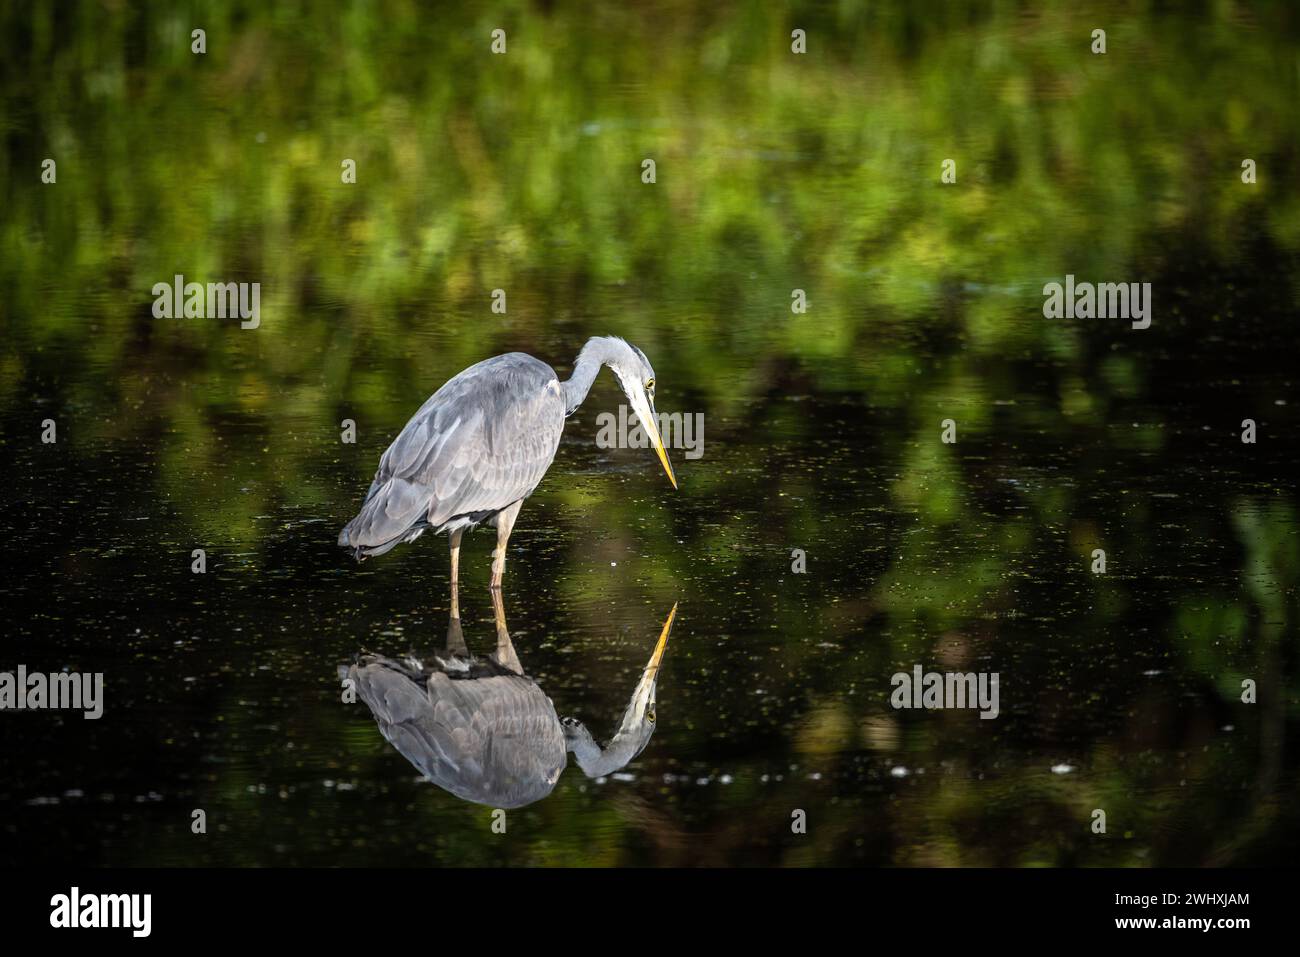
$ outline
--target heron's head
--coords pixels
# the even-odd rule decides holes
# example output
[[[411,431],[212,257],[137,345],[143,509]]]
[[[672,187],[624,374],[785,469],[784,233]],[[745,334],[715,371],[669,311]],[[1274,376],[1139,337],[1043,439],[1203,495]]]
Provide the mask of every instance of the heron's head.
[[[655,373],[647,357],[639,348],[623,340],[611,337],[608,341],[614,343],[606,362],[615,374],[641,424],[642,428],[649,438],[674,488],[677,484],[660,432],[654,405],[655,389]]]
[[[593,778],[610,774],[623,768],[643,751],[654,732],[656,724],[656,689],[658,673],[676,612],[674,605],[651,657],[634,691],[616,732],[603,750],[597,746],[591,734],[581,722],[573,718],[562,719],[567,749],[573,752],[580,767],[586,775]]]

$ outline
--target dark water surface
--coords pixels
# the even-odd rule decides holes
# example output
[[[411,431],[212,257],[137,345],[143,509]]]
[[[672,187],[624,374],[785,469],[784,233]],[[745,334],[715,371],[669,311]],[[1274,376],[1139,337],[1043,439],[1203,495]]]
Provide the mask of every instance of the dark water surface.
[[[250,10],[211,20],[212,52],[193,65],[179,20],[89,10],[8,33],[0,428],[4,633],[0,670],[104,672],[104,718],[57,712],[0,714],[0,863],[406,865],[1192,865],[1290,862],[1300,842],[1296,357],[1295,23],[1141,17],[1104,8],[1137,55],[1087,56],[1088,21],[1062,10],[941,25],[814,4],[806,20],[838,40],[805,67],[789,63],[787,19],[760,5],[692,18],[676,7],[590,16],[577,8],[519,12],[505,66],[477,49],[492,20],[458,12],[431,32],[404,3],[327,25]],[[512,536],[503,605],[519,662],[563,717],[578,717],[602,743],[616,726],[671,608],[679,609],[657,684],[657,726],[645,750],[619,773],[592,780],[571,763],[548,797],[508,813],[506,834],[492,832],[492,810],[437,789],[382,739],[365,704],[343,704],[338,669],[361,652],[428,657],[442,648],[449,614],[446,542],[429,537],[357,566],[335,544],[386,445],[427,395],[469,362],[518,348],[550,362],[563,378],[587,335],[624,334],[655,363],[659,410],[704,413],[704,457],[670,451],[681,489],[674,493],[649,450],[597,448],[596,416],[625,400],[603,372]],[[197,281],[262,281],[262,326],[152,318],[150,287],[178,272]],[[1041,286],[1065,276],[1154,284],[1154,324],[1043,318]],[[1000,713],[893,710],[890,677],[914,669],[1000,674]],[[489,529],[466,536],[459,606],[470,651],[494,648]],[[24,58],[48,60],[56,93],[25,87]],[[1254,193],[1238,179],[1245,155],[1268,167]],[[959,155],[959,183],[939,186],[939,159]],[[58,185],[39,184],[40,159],[60,155]],[[338,184],[339,157],[359,156],[356,185]],[[659,184],[639,182],[645,155],[659,156]],[[506,316],[489,311],[491,289],[509,290]],[[790,312],[791,289],[807,289],[810,312]],[[190,572],[194,548],[207,550],[207,574]],[[208,833],[191,834],[192,810],[206,811]],[[57,421],[58,442],[40,442],[43,419]],[[320,65],[345,60],[346,84]]]

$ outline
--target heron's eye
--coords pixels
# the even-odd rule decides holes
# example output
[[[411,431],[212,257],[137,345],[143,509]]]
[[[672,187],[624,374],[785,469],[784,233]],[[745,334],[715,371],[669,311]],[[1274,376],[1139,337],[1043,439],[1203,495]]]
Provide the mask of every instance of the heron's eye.
[[[653,704],[647,705],[646,716],[647,720],[652,723],[656,722],[655,708]]]
[[[652,378],[646,381],[645,386],[647,390],[653,393],[655,386],[655,380]]]

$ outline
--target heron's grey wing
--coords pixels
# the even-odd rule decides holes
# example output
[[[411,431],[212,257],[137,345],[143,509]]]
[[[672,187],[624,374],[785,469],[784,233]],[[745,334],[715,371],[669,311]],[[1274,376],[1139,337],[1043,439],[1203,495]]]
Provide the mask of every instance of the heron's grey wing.
[[[549,794],[566,762],[563,732],[549,698],[529,679],[517,676],[496,676],[478,679],[451,679],[439,671],[429,675],[424,688],[407,672],[381,660],[349,669],[362,700],[369,706],[383,735],[400,753],[435,784],[465,800],[506,808],[523,806]]]
[[[426,458],[415,474],[417,483],[434,490],[427,520],[436,527],[457,516],[499,511],[532,493],[553,461],[564,425],[564,401],[559,384],[551,367],[525,354],[516,353],[492,359],[468,401],[478,413],[470,429],[462,428],[450,435],[434,455]]]
[[[362,510],[340,534],[340,544],[365,549],[389,547],[417,523],[425,522],[436,528],[459,516],[475,516],[476,521],[508,506],[532,492],[553,460],[564,424],[564,399],[552,368],[527,354],[514,353],[477,363],[448,382],[418,410],[384,454]]]

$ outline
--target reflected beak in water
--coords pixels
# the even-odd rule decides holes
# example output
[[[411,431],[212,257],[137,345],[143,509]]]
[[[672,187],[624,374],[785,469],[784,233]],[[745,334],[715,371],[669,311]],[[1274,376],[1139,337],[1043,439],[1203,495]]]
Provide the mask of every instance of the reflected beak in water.
[[[658,672],[665,652],[677,609],[675,603],[664,625],[658,641],[633,695],[633,701],[628,713],[634,720],[638,719],[644,714],[652,723],[655,719],[653,712]]]
[[[651,678],[656,677],[667,643],[675,617],[678,604],[674,604],[669,616],[664,625],[659,639],[645,671],[645,676]]]

